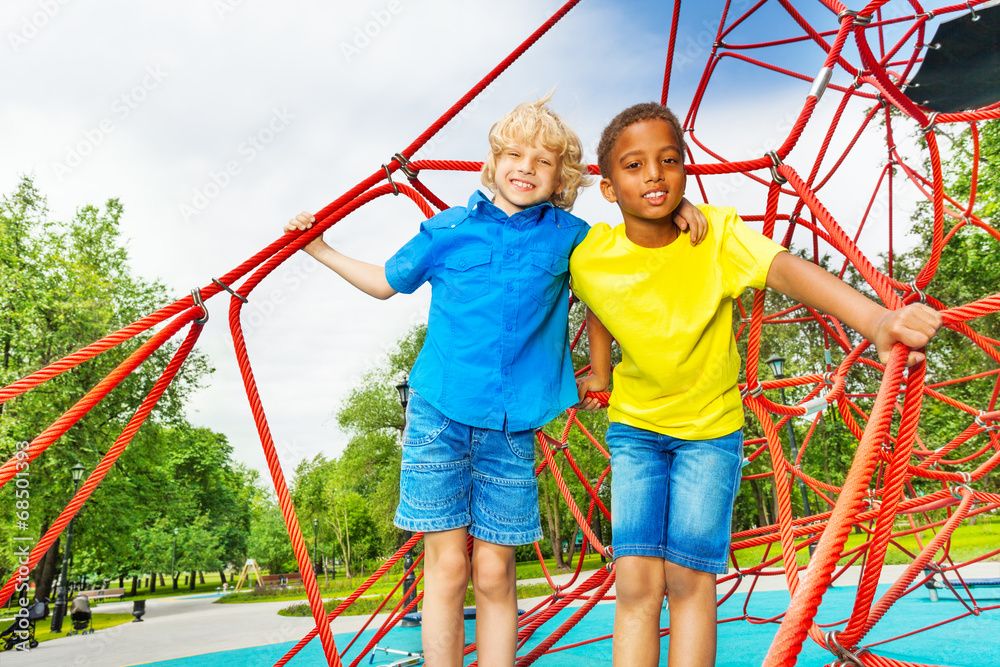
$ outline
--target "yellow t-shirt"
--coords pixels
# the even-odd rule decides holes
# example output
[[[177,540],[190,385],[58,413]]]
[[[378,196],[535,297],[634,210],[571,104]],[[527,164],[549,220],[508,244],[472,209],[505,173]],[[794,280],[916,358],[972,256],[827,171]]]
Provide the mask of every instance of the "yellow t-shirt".
[[[664,248],[645,248],[632,243],[626,236],[624,223],[612,228],[606,224],[595,225],[570,257],[572,291],[596,314],[620,344],[623,360],[614,370],[614,383],[609,410],[609,420],[685,439],[706,439],[720,437],[741,428],[745,420],[737,382],[741,363],[732,331],[733,300],[748,287],[764,288],[771,260],[785,248],[748,227],[739,217],[734,208],[699,207],[708,219],[708,235],[700,245],[692,247],[686,234]]]

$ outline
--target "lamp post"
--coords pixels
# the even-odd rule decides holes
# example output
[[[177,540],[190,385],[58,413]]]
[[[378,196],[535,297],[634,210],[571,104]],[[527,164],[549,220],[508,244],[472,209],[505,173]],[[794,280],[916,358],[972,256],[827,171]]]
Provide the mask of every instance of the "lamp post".
[[[780,380],[784,378],[784,366],[785,359],[777,355],[773,355],[765,361],[776,379]],[[791,418],[786,423],[790,444],[792,461],[794,466],[798,458],[798,452],[796,440]],[[803,509],[806,516],[811,516],[811,512],[806,485],[800,477],[796,477],[802,498]],[[785,395],[784,387],[779,387],[781,398],[783,404],[787,403]],[[811,543],[809,547],[810,555],[814,551],[815,543]]]
[[[404,559],[404,571],[409,573],[405,578],[403,584],[404,590],[408,592],[404,601],[404,608],[411,604],[415,596],[415,591],[412,590],[415,580],[415,575],[410,571],[413,564],[412,548],[406,552]],[[406,422],[406,412],[409,396],[408,378],[396,385],[400,403],[403,409],[404,419],[404,433]],[[419,622],[409,620],[404,617],[400,624],[405,627],[413,627],[419,625]],[[408,530],[404,532],[404,542],[408,542],[412,536],[412,532]]]
[[[316,576],[320,575],[322,571],[322,564],[318,557],[319,557],[318,546],[318,518],[314,517],[313,521],[314,531],[314,564],[313,569]]]
[[[173,533],[174,538],[173,540],[172,563],[171,569],[172,585],[173,590],[177,590],[178,588],[177,580],[178,578],[175,573],[176,557],[176,550],[177,542],[178,528],[174,526]]]
[[[51,633],[61,633],[63,621],[67,609],[68,569],[69,564],[73,524],[75,520],[75,515],[70,521],[67,527],[66,540],[63,559],[57,591],[57,599],[54,608],[50,628]],[[74,484],[74,497],[78,489],[86,467],[77,462],[70,470]]]

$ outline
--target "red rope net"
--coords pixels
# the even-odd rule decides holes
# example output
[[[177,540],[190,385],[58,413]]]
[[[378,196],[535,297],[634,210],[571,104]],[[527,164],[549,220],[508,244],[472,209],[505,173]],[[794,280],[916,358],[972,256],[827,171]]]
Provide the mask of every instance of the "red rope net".
[[[743,211],[745,220],[762,222],[764,233],[789,245],[794,235],[829,245],[851,265],[890,309],[921,299],[942,312],[945,324],[999,367],[974,376],[926,385],[924,364],[905,370],[906,350],[898,345],[886,366],[861,355],[869,344],[853,342],[837,321],[807,309],[765,313],[763,292],[757,293],[737,335],[747,341],[744,404],[762,426],[764,438],[748,440],[750,461],[768,456],[778,501],[777,523],[733,534],[733,573],[718,579],[732,594],[743,580],[783,575],[792,598],[785,615],[755,621],[780,623],[764,665],[793,665],[808,637],[830,652],[833,664],[905,665],[866,648],[862,642],[896,600],[920,588],[934,572],[957,575],[975,613],[999,608],[979,606],[961,577],[962,567],[1000,554],[1000,547],[958,563],[949,554],[949,538],[964,520],[1000,507],[1000,496],[977,489],[1000,461],[997,399],[1000,394],[1000,342],[978,334],[966,323],[1000,311],[1000,294],[984,295],[970,303],[949,307],[923,292],[933,281],[944,247],[963,226],[973,225],[1000,241],[1000,233],[974,214],[979,150],[976,122],[1000,118],[1000,104],[969,112],[933,114],[909,101],[899,86],[921,60],[928,20],[971,11],[986,0],[954,4],[928,12],[915,0],[894,4],[891,18],[879,0],[854,13],[835,0],[820,0],[830,19],[815,29],[787,0],[777,2],[800,30],[786,39],[752,45],[726,42],[766,4],[758,1],[743,14],[731,13],[727,2],[685,125],[690,141],[713,161],[697,164],[692,153],[689,169],[705,196],[705,182],[713,176],[739,173],[766,190],[763,214]],[[240,265],[196,292],[0,390],[0,404],[31,390],[87,360],[158,326],[156,334],[0,469],[0,487],[11,481],[157,349],[187,327],[186,337],[130,422],[18,571],[0,588],[0,603],[7,601],[118,459],[187,358],[203,327],[204,301],[242,280],[230,300],[229,323],[248,398],[317,626],[276,664],[283,665],[318,633],[328,665],[340,665],[345,648],[337,648],[329,624],[393,566],[422,537],[416,534],[333,613],[324,612],[315,575],[277,455],[244,340],[240,311],[260,281],[311,240],[372,199],[391,193],[407,196],[428,218],[445,205],[419,177],[434,170],[479,171],[479,162],[408,159],[580,1],[571,0],[394,159],[320,211],[311,231],[283,236]],[[813,81],[815,76],[764,61],[766,48],[795,42],[810,43],[825,54],[825,65],[778,150],[747,161],[730,161],[702,141],[693,129],[717,67],[730,59],[789,78]],[[871,194],[872,203],[883,189],[892,202],[894,166],[933,208],[933,242],[928,261],[910,285],[894,279],[892,272],[893,206],[885,219],[889,236],[888,272],[881,272],[855,244],[862,228],[875,222],[870,203],[853,238],[823,204],[825,187],[855,148],[863,131],[880,118],[885,126],[886,167]],[[814,320],[843,358],[836,366],[827,356],[825,372],[763,382],[756,375],[764,325]],[[568,443],[571,430],[579,428],[588,444],[608,456],[571,409],[560,439],[539,433],[543,456],[537,472],[553,476],[589,545],[602,554],[607,547],[590,528],[594,512],[611,515],[596,493],[610,469],[593,486],[577,464]],[[520,619],[519,642],[522,647],[545,623],[576,601],[584,604],[519,659],[517,665],[530,665],[548,652],[566,649],[555,645],[597,603],[606,599],[615,574],[611,565],[581,580],[582,553],[573,577],[559,587],[546,572],[554,593]],[[855,457],[842,486],[824,483],[799,468],[824,408],[833,407],[858,441]],[[971,127],[974,149],[970,199],[960,202],[945,194],[936,126]],[[862,569],[854,605],[836,632],[826,633],[814,620],[826,589],[845,572],[844,559]],[[968,426],[941,448],[928,450],[919,436],[923,401],[937,401],[965,414]],[[877,601],[876,589],[890,543],[929,528],[936,532]],[[802,138],[824,93],[840,98],[820,148],[798,169],[784,162]],[[884,374],[870,411],[847,389],[850,376],[862,364]],[[902,127],[923,129],[927,169],[908,160],[893,143],[892,133]],[[990,377],[995,388],[981,405],[969,405],[951,398],[944,391],[955,383]],[[786,458],[778,433],[793,418],[806,418],[812,422],[796,461]],[[843,131],[849,103],[871,107],[841,155],[830,155],[834,134]],[[809,516],[793,516],[793,486],[803,482],[828,507]],[[674,5],[663,86],[664,103],[669,90],[681,17],[679,0]],[[420,598],[406,607],[396,604],[354,664],[355,666]],[[806,397],[795,406],[771,402],[762,391],[796,386]],[[561,457],[589,494],[576,500],[561,472]],[[762,562],[740,563],[740,550],[767,544]],[[940,490],[918,496],[911,482],[931,479]],[[847,535],[855,526],[863,529],[865,541],[847,550]],[[808,568],[796,565],[795,553],[815,545]],[[826,71],[851,78],[852,85],[827,84]],[[379,182],[403,168],[410,184]],[[887,42],[888,27],[907,26],[898,42]],[[934,521],[928,512],[945,509],[946,519]],[[849,43],[856,51],[857,63],[846,53]],[[777,236],[779,221],[788,225],[782,237]]]

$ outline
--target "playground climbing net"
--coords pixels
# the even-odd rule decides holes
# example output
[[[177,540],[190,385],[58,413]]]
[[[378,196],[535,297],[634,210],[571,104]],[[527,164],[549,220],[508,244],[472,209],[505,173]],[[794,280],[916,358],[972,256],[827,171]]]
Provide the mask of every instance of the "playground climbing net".
[[[792,599],[786,614],[759,620],[746,612],[736,620],[779,623],[764,665],[792,665],[808,638],[830,652],[832,665],[904,665],[863,642],[897,599],[921,589],[936,574],[953,590],[964,589],[968,614],[998,609],[979,605],[962,575],[963,566],[999,555],[999,547],[958,563],[949,553],[950,538],[964,521],[1000,507],[1000,495],[984,491],[999,460],[1000,343],[977,332],[969,323],[1000,310],[1000,294],[983,295],[965,304],[944,304],[933,297],[934,277],[949,241],[964,227],[976,227],[1000,243],[1000,232],[975,214],[979,151],[977,124],[1000,118],[1000,93],[953,110],[922,96],[934,84],[906,89],[916,71],[938,48],[929,35],[932,22],[954,18],[953,26],[983,24],[996,35],[998,7],[984,6],[984,0],[926,9],[918,2],[872,2],[856,12],[833,0],[820,0],[827,20],[813,27],[790,2],[776,2],[797,32],[763,44],[739,41],[766,3],[759,1],[740,15],[726,2],[684,127],[690,141],[712,161],[697,163],[692,155],[687,169],[706,198],[705,183],[713,177],[738,175],[762,193],[763,213],[744,212],[744,219],[761,223],[765,234],[788,245],[795,240],[832,247],[890,309],[921,300],[941,311],[946,325],[983,356],[987,369],[973,378],[953,378],[928,385],[924,363],[905,369],[906,350],[898,346],[884,366],[864,354],[868,343],[853,341],[836,320],[796,307],[767,314],[763,292],[757,292],[736,336],[746,341],[744,405],[761,426],[763,437],[747,440],[747,460],[766,462],[777,500],[776,522],[733,534],[731,573],[718,580],[733,593],[743,580],[783,575]],[[347,647],[337,647],[329,625],[422,538],[417,534],[333,612],[326,613],[261,401],[241,326],[241,309],[263,279],[313,238],[370,201],[388,194],[408,197],[427,218],[446,207],[421,176],[434,170],[479,171],[477,162],[413,159],[418,150],[581,0],[567,3],[404,150],[317,214],[318,225],[306,233],[285,235],[221,277],[173,303],[0,390],[2,404],[137,336],[153,332],[126,360],[0,468],[0,488],[14,479],[19,467],[36,459],[158,348],[186,330],[183,340],[128,424],[30,554],[28,568],[34,567],[115,463],[186,360],[208,320],[206,301],[224,290],[230,292],[229,323],[245,388],[317,626],[276,664],[282,665],[318,634],[328,665],[339,665]],[[879,270],[855,243],[865,225],[884,225],[892,239],[893,207],[877,217],[870,206],[853,238],[823,203],[834,200],[831,183],[864,134],[881,133],[885,167],[869,196],[891,195],[896,173],[927,202],[933,216],[933,240],[928,260],[910,284],[893,278],[891,239],[888,271]],[[812,84],[779,148],[750,160],[728,161],[693,130],[719,66],[733,63]],[[588,445],[608,454],[570,409],[560,438],[540,433],[539,475],[553,475],[592,550],[605,554],[607,546],[591,528],[594,512],[611,515],[596,492],[609,473],[607,468],[593,485],[576,463],[568,438],[578,428]],[[579,563],[574,577],[520,619],[519,640],[521,647],[549,620],[575,602],[571,616],[518,658],[518,665],[531,665],[548,652],[607,595],[615,577],[612,565],[581,579]],[[763,330],[790,321],[811,321],[819,326],[830,351],[820,372],[763,382],[757,375]],[[857,442],[853,461],[841,485],[826,483],[800,465],[823,413],[837,413]],[[970,128],[974,147],[968,200],[959,201],[945,193],[938,130]],[[851,565],[861,566],[855,602],[839,622],[822,627],[814,621],[824,593]],[[937,449],[926,448],[921,437],[921,413],[933,401],[963,415],[966,427]],[[819,76],[765,60],[788,44],[806,45],[823,57]],[[817,151],[790,159],[808,126],[818,124],[816,109],[824,95],[836,108]],[[666,104],[682,26],[680,0],[674,2],[661,100]],[[419,595],[379,611],[388,615],[353,666],[422,599]],[[810,426],[795,461],[787,458],[778,433],[792,419],[804,419]],[[992,383],[992,390],[975,406],[948,397],[948,387],[974,379]],[[907,555],[908,564],[877,600],[876,590],[890,546]],[[883,375],[873,402],[850,392],[850,381],[865,366]],[[808,516],[793,516],[793,487],[804,484],[824,506]],[[915,163],[891,139],[908,130],[922,134],[923,153]],[[793,406],[774,402],[764,392],[793,387],[805,397]],[[935,535],[914,552],[899,546],[900,538],[930,530]],[[577,476],[587,496],[573,497],[559,459]],[[0,604],[9,599],[23,576],[16,571],[0,590]],[[743,562],[741,550],[765,546],[758,562]],[[796,553],[814,546],[808,567],[797,566]],[[852,528],[863,533],[861,543],[845,547]],[[831,148],[842,135],[850,137],[842,151]],[[859,127],[845,127],[860,115]]]

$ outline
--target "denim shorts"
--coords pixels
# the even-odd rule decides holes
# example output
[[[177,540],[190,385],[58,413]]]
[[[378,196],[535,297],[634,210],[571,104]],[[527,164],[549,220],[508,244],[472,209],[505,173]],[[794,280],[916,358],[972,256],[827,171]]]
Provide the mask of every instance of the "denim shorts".
[[[720,574],[727,572],[733,505],[742,477],[743,437],[740,430],[719,438],[687,441],[620,423],[611,423],[605,438],[611,453],[613,553],[615,558],[626,556],[648,556],[660,558],[696,570]]]
[[[400,482],[400,501],[394,520],[396,527],[417,532],[432,532],[468,527],[468,533],[478,539],[498,545],[520,545],[534,542],[542,538],[539,516],[538,491],[534,468],[534,430],[512,432],[473,427],[452,421],[411,389],[406,412]]]

